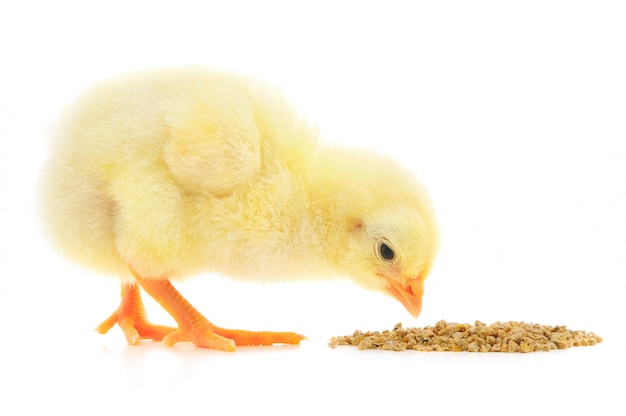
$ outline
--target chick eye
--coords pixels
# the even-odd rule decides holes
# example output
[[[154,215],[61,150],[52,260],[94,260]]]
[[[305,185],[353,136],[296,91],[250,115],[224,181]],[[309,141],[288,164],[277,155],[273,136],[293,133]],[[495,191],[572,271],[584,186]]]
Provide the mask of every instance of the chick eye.
[[[393,250],[387,245],[384,243],[382,243],[379,248],[380,255],[381,255],[383,259],[390,260],[394,259],[395,254]]]

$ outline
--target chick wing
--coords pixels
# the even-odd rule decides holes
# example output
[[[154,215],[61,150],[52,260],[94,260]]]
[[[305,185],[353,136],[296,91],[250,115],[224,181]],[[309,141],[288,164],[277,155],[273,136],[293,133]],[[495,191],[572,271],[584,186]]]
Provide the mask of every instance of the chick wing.
[[[172,112],[167,119],[169,137],[165,145],[164,158],[170,171],[183,187],[189,191],[210,194],[214,196],[225,196],[258,175],[260,168],[260,158],[261,136],[253,110],[245,94],[232,93],[239,89],[221,84],[215,84],[208,88],[202,88],[202,95],[189,90],[185,101],[181,100],[180,104],[172,106]]]

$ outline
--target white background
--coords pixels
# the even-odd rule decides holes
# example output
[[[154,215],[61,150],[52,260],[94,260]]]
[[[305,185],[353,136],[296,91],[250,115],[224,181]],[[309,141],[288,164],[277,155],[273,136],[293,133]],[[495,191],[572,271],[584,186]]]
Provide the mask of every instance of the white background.
[[[624,310],[626,255],[626,12],[621,2],[536,1],[514,2],[304,2],[178,1],[36,2],[4,0],[0,7],[0,414],[144,414],[155,411],[180,414],[395,414],[626,414]],[[370,147],[397,157],[417,174],[430,190],[442,227],[444,244],[427,284],[422,315],[414,321],[394,299],[361,290],[348,282],[265,285],[236,283],[219,276],[203,275],[178,285],[182,293],[210,319],[223,326],[300,331],[311,339],[300,347],[241,348],[233,354],[183,347],[167,348],[153,341],[129,348],[117,327],[104,337],[91,332],[118,304],[118,286],[53,254],[39,233],[35,199],[38,170],[46,155],[48,132],[62,108],[91,83],[129,70],[182,64],[198,64],[250,74],[280,86],[301,113],[318,125],[326,141]],[[441,319],[460,322],[516,320],[591,330],[605,337],[599,346],[533,354],[396,353],[327,348],[330,336],[387,328],[402,320],[405,326],[427,326]],[[149,315],[157,322],[173,322],[154,303],[148,303]]]

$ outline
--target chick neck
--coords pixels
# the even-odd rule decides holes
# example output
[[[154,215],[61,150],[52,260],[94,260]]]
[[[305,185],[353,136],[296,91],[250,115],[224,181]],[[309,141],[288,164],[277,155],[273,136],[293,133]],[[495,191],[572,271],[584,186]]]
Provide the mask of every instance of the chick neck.
[[[322,251],[329,264],[337,272],[342,273],[342,263],[348,242],[350,224],[359,215],[354,196],[365,190],[360,183],[354,183],[349,165],[344,164],[346,157],[350,157],[351,151],[344,149],[336,149],[332,148],[319,150],[308,162],[303,171],[303,180],[308,198],[308,210],[307,221],[311,224],[310,231],[310,241]]]

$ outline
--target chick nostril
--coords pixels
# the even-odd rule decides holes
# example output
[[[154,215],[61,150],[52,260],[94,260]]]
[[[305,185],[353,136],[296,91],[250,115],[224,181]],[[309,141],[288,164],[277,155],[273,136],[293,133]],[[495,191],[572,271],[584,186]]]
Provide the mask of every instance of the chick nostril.
[[[408,284],[407,285],[407,291],[413,295],[416,296],[422,296],[424,292],[423,281],[421,277],[420,275],[420,277],[413,279],[409,280]]]

